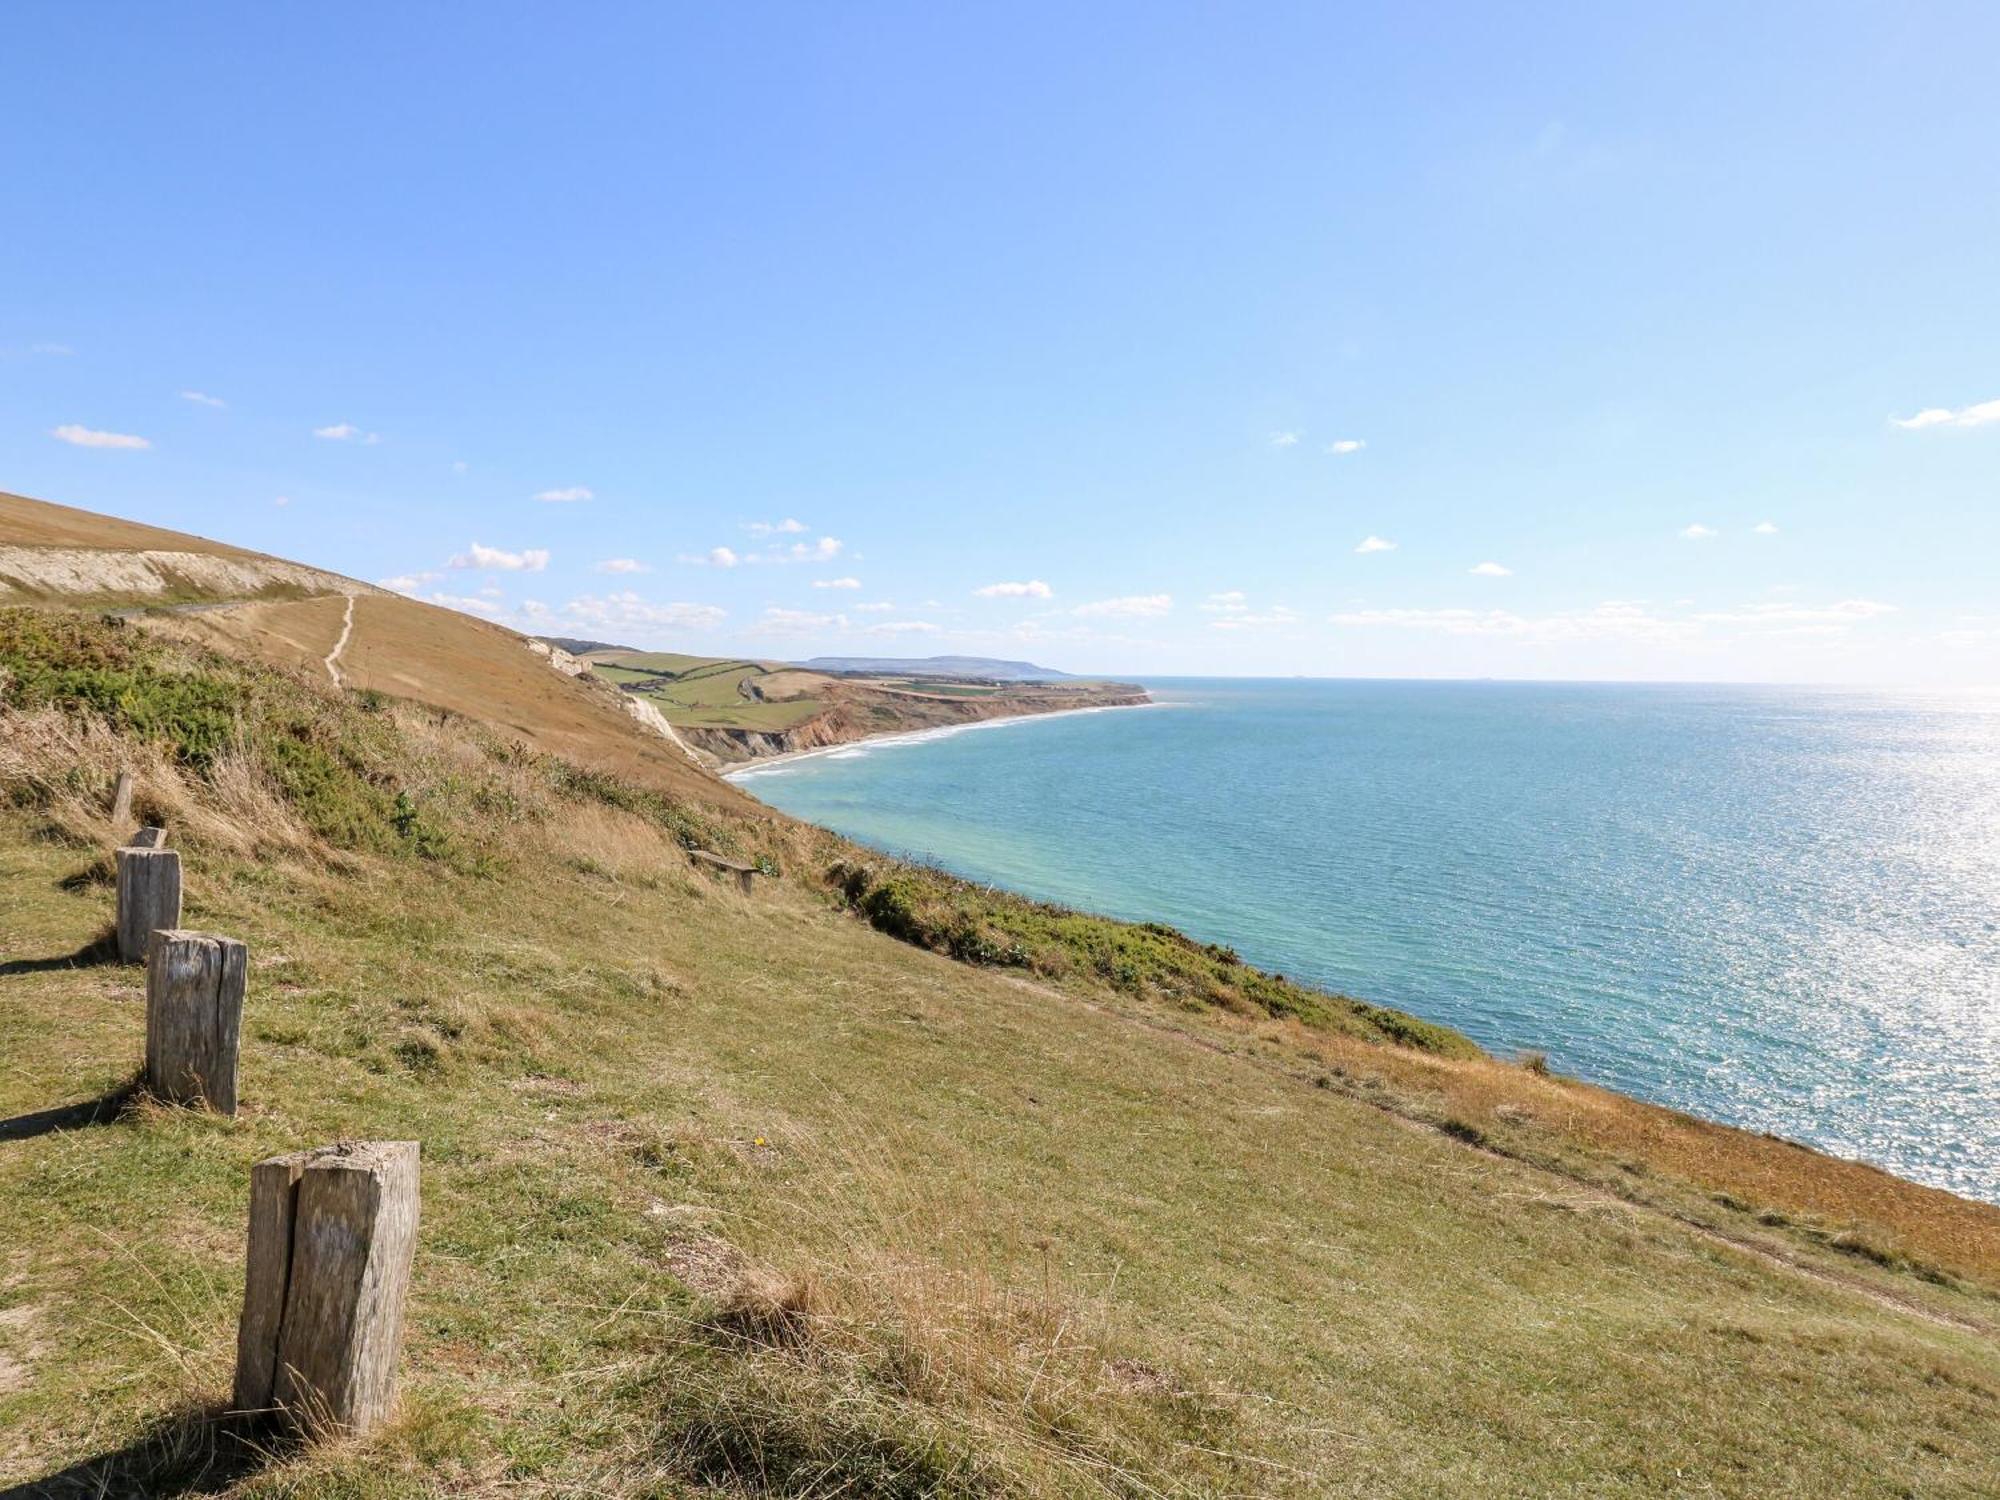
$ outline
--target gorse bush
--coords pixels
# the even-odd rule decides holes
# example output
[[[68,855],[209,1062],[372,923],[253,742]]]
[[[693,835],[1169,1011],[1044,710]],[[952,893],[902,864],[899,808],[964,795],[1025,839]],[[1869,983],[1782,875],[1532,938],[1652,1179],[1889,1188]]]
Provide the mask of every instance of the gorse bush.
[[[825,877],[840,899],[877,929],[899,939],[977,965],[1025,968],[1052,979],[1082,978],[1130,995],[1196,1010],[1218,1009],[1252,1017],[1292,1018],[1306,1025],[1451,1056],[1477,1056],[1477,1048],[1456,1032],[1397,1011],[1315,989],[1246,965],[1232,949],[1199,942],[1164,924],[1122,922],[980,886],[935,869],[900,862],[882,869],[842,860],[829,868]]]

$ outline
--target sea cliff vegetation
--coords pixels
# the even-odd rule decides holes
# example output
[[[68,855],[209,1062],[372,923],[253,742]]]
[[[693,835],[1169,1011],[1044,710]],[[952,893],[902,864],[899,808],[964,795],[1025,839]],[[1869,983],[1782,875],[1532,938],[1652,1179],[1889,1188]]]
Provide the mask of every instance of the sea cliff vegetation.
[[[792,1495],[1984,1495],[2000,1485],[2000,1212],[1799,1148],[1654,1108],[1479,1051],[1442,1027],[1286,981],[1174,932],[1040,905],[880,857],[758,807],[532,747],[474,719],[77,614],[0,610],[0,1012],[0,1482],[43,1493]],[[424,1205],[398,1423],[372,1440],[273,1450],[243,1443],[225,1416],[250,1163],[298,1146],[357,1136],[422,1140]],[[167,824],[188,865],[189,922],[251,944],[241,1113],[232,1120],[149,1104],[130,1090],[144,1025],[137,972],[103,963],[112,778],[137,772],[140,816]],[[767,870],[749,897],[689,864],[699,846]]]

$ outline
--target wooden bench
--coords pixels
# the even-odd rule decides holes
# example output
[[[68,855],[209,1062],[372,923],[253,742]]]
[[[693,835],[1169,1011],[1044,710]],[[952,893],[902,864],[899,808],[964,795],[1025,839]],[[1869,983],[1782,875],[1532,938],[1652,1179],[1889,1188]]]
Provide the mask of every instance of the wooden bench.
[[[740,889],[745,894],[751,894],[753,877],[760,873],[755,866],[720,855],[710,851],[697,849],[688,851],[694,863],[711,867],[732,873],[737,877]]]

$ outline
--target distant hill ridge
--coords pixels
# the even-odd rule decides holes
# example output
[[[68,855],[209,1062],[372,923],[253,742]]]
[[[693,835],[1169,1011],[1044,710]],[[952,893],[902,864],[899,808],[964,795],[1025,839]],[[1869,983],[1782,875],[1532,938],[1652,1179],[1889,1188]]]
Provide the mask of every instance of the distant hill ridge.
[[[836,673],[900,674],[908,676],[975,677],[995,680],[1040,681],[1065,680],[1075,675],[1026,662],[969,656],[941,655],[924,658],[862,657],[816,657],[798,664],[808,669]]]

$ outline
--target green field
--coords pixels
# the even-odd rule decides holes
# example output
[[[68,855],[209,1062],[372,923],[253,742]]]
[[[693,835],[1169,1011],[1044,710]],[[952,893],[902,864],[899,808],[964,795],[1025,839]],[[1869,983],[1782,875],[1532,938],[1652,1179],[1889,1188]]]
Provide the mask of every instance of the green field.
[[[745,659],[695,657],[671,653],[632,653],[593,661],[593,671],[626,690],[641,692],[673,725],[692,727],[740,728],[764,731],[782,731],[812,718],[823,706],[819,699],[806,698],[767,703],[746,697],[739,686],[745,679],[770,675],[769,665]]]

